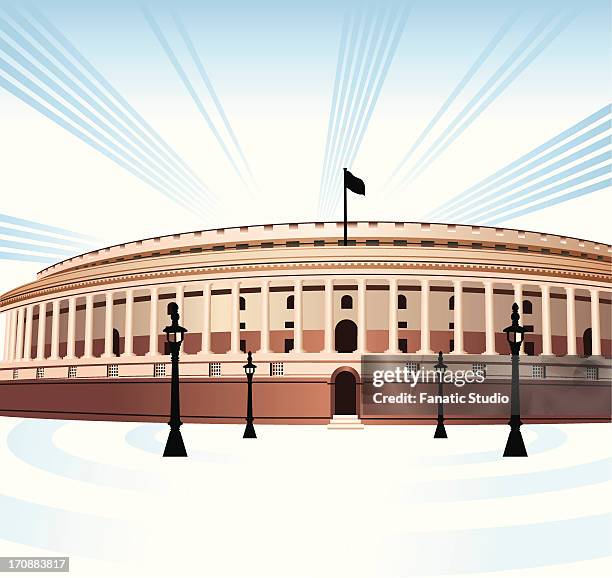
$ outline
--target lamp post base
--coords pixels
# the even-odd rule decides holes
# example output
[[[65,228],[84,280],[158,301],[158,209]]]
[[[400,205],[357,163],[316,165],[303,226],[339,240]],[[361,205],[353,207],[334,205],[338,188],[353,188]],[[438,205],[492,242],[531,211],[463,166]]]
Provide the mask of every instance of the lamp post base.
[[[255,429],[252,422],[247,422],[247,424],[244,433],[243,438],[257,438],[256,434]]]
[[[438,421],[434,436],[434,439],[439,438],[448,438],[443,419],[438,417]]]
[[[519,416],[511,416],[509,423],[511,427],[503,457],[526,457],[528,456],[520,428],[522,424]]]
[[[165,457],[187,457],[187,453],[179,427],[173,428],[171,427],[170,431],[163,455]]]

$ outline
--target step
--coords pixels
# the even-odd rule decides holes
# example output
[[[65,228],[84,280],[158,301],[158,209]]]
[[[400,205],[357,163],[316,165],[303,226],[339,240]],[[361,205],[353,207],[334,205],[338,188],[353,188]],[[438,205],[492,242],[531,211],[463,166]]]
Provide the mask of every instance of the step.
[[[327,424],[328,429],[363,429],[364,427],[361,421],[357,415],[334,415],[328,425]]]

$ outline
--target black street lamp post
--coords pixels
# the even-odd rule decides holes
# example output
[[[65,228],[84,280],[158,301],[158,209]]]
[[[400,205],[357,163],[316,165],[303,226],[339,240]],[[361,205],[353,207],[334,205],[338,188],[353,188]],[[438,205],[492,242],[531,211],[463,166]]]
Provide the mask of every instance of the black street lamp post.
[[[512,324],[504,329],[510,346],[512,365],[511,400],[511,415],[509,423],[511,428],[503,456],[506,457],[527,457],[527,453],[520,429],[522,423],[520,415],[519,361],[519,354],[524,338],[525,328],[519,325],[520,316],[518,312],[518,306],[515,302],[512,307],[512,312],[511,316]]]
[[[170,411],[170,419],[168,423],[170,430],[166,446],[163,455],[165,457],[187,457],[187,454],[180,430],[182,423],[180,416],[179,364],[179,354],[180,348],[187,330],[178,324],[179,316],[177,304],[173,302],[168,304],[167,311],[171,318],[172,324],[163,329],[166,334],[171,356],[171,388]]]
[[[257,366],[252,363],[252,354],[249,350],[247,357],[247,363],[243,366],[246,374],[248,386],[247,401],[247,406],[246,427],[244,433],[243,438],[257,438],[253,423],[253,398],[252,383],[255,370]]]
[[[447,364],[444,364],[442,351],[440,351],[438,355],[438,363],[433,367],[436,369],[438,376],[438,399],[439,397],[438,405],[437,426],[435,431],[434,438],[448,438],[447,433],[445,429],[444,420],[443,390],[443,375],[447,368]]]

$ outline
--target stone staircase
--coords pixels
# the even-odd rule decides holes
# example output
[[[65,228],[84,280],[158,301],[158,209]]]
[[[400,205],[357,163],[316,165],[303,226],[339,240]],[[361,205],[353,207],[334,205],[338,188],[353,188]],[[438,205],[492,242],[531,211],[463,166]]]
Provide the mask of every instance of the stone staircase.
[[[341,429],[345,430],[350,429],[364,429],[364,425],[361,421],[357,415],[333,415],[332,419],[327,426],[328,429]]]

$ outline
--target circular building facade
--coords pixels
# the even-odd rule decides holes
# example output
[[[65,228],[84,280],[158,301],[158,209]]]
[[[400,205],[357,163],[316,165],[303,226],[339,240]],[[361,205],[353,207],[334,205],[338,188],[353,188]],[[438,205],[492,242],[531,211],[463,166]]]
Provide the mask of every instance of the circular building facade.
[[[609,419],[612,344],[611,247],[595,242],[528,231],[462,225],[391,222],[350,222],[348,247],[342,244],[342,222],[261,225],[191,232],[121,244],[71,258],[40,271],[35,280],[0,296],[0,310],[7,316],[4,359],[0,369],[0,405],[3,414],[66,418],[166,421],[168,414],[168,380],[170,369],[163,329],[169,322],[167,303],[178,302],[182,325],[188,329],[181,355],[182,411],[185,420],[228,422],[243,420],[245,404],[244,352],[251,349],[257,368],[254,381],[256,421],[274,423],[329,423],[334,415],[354,415],[357,422],[377,423],[431,420],[433,413],[371,415],[362,400],[362,356],[383,355],[424,368],[433,367],[441,350],[450,368],[485,368],[487,379],[481,388],[509,386],[509,350],[503,328],[509,325],[512,302],[520,304],[521,322],[528,331],[521,362],[524,415],[534,421]],[[508,414],[503,407],[483,417],[472,415],[464,408],[450,408],[449,420],[504,420]]]

